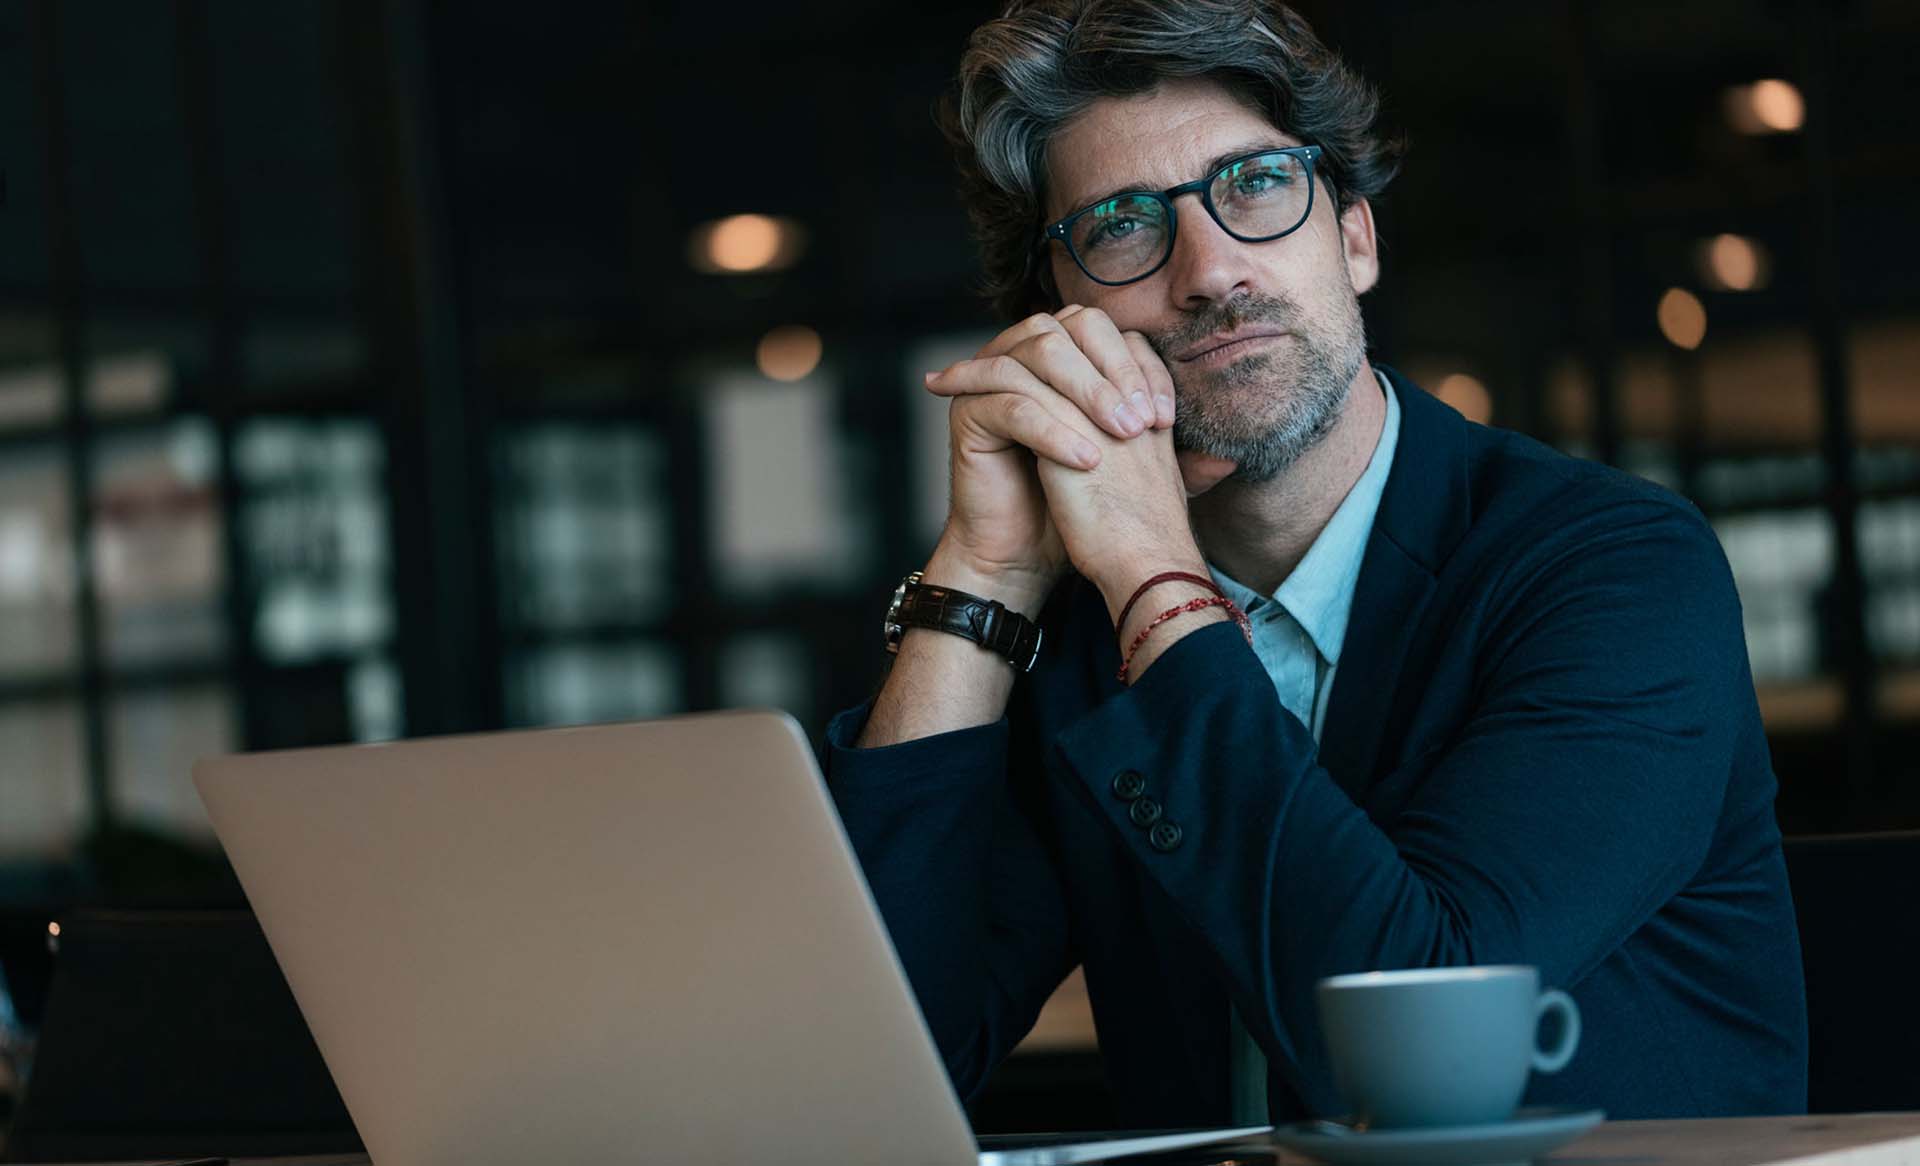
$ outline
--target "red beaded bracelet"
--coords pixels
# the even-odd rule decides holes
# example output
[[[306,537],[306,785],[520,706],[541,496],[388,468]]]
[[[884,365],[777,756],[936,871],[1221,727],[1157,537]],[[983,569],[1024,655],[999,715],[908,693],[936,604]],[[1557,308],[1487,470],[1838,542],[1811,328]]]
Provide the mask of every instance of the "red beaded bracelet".
[[[1138,649],[1153,631],[1162,624],[1183,614],[1200,611],[1210,607],[1224,607],[1251,644],[1250,625],[1244,613],[1229,599],[1223,595],[1196,598],[1162,612],[1147,624],[1133,639],[1127,648],[1116,678],[1121,684],[1126,684],[1132,660]]]

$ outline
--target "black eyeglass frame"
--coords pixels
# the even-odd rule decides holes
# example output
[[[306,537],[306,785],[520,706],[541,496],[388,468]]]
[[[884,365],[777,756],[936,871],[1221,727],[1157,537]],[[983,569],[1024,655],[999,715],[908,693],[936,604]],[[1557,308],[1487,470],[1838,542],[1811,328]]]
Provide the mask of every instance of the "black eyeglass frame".
[[[1310,219],[1317,191],[1317,163],[1323,151],[1317,144],[1304,146],[1261,149],[1234,157],[1203,178],[1159,191],[1145,190],[1119,192],[1075,211],[1045,228],[1039,241],[1039,247],[1044,249],[1048,240],[1058,240],[1082,272],[1095,283],[1112,287],[1123,286],[1149,278],[1160,270],[1171,259],[1178,234],[1178,214],[1173,200],[1188,193],[1197,193],[1208,215],[1229,236],[1241,242],[1256,243],[1273,241],[1295,232]],[[1166,207],[1168,222],[1168,238],[1163,254],[1157,263],[1140,275],[1116,281],[1102,279],[1090,271],[1071,242],[1070,232],[1074,223],[1097,208],[1118,199],[1139,196],[1151,197]],[[1299,158],[1309,178],[1307,206],[1299,222],[1281,232],[1263,236],[1245,236],[1236,232],[1223,221],[1211,197],[1211,185],[1233,167],[1255,158],[1284,153]]]

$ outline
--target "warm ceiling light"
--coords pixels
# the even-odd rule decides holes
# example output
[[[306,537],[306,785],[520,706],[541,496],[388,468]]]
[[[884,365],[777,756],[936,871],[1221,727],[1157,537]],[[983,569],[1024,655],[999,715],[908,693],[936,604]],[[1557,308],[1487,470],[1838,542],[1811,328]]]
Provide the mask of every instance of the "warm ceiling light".
[[[1778,79],[1767,79],[1756,82],[1752,88],[1751,101],[1755,115],[1762,125],[1776,132],[1792,132],[1800,129],[1804,121],[1805,109],[1804,101],[1798,89],[1789,82]]]
[[[1697,349],[1704,339],[1707,323],[1704,306],[1696,296],[1681,288],[1671,288],[1663,295],[1657,307],[1657,320],[1662,333],[1669,342],[1680,348],[1690,350]]]
[[[708,273],[743,273],[783,269],[798,259],[801,246],[801,230],[788,219],[758,214],[737,214],[697,227],[690,238],[689,260],[696,269]]]
[[[1435,387],[1434,394],[1468,419],[1482,425],[1490,423],[1493,411],[1491,396],[1485,385],[1475,377],[1464,373],[1455,373],[1442,378]]]
[[[1704,282],[1715,290],[1728,291],[1752,291],[1766,286],[1770,272],[1770,258],[1765,247],[1756,240],[1735,234],[1721,234],[1703,243],[1699,250],[1697,267]]]
[[[823,348],[821,338],[817,332],[805,326],[784,326],[773,329],[760,340],[756,354],[757,365],[762,374],[773,380],[787,382],[798,381],[812,372],[819,364]]]
[[[1804,123],[1805,103],[1800,91],[1789,82],[1779,79],[1765,79],[1749,85],[1735,86],[1726,91],[1726,111],[1730,122],[1738,132],[1753,135],[1799,131]]]
[[[728,271],[752,271],[769,265],[779,253],[781,234],[778,224],[770,217],[752,214],[730,216],[716,224],[708,240],[708,253],[715,266]]]

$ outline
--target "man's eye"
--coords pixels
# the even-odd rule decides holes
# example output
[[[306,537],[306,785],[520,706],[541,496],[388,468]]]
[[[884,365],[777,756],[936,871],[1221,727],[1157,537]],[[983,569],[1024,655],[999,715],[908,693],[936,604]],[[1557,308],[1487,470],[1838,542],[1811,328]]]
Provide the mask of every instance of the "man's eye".
[[[1262,194],[1290,184],[1291,180],[1286,174],[1276,171],[1254,171],[1237,176],[1234,182],[1234,190],[1236,194],[1250,196]]]
[[[1097,225],[1090,234],[1088,240],[1091,246],[1097,247],[1104,243],[1119,241],[1144,229],[1146,225],[1137,218],[1123,218],[1105,219]]]

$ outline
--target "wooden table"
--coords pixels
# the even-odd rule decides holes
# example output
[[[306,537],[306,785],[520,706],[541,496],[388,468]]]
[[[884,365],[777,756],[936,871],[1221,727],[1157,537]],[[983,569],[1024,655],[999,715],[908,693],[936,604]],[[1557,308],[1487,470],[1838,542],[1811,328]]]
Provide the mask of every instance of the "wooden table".
[[[1604,1123],[1579,1140],[1538,1160],[1539,1166],[1787,1166],[1920,1166],[1920,1111],[1905,1113]],[[1235,1163],[1239,1166],[1295,1166],[1313,1161],[1263,1142],[1125,1160],[1143,1166]],[[313,1156],[309,1157],[234,1159],[232,1166],[368,1166],[365,1156]],[[176,1162],[180,1159],[151,1159],[148,1163]]]
[[[1539,1166],[1784,1166],[1920,1166],[1920,1111],[1886,1114],[1834,1115],[1724,1119],[1605,1122],[1582,1138],[1538,1160]],[[1285,1150],[1265,1161],[1275,1164],[1309,1163],[1313,1160]]]
[[[1664,1166],[1774,1166],[1789,1162],[1804,1166],[1920,1166],[1920,1111],[1889,1114],[1833,1115],[1680,1121],[1609,1122],[1601,1125],[1584,1138],[1540,1160],[1558,1166],[1623,1166],[1630,1162]]]

